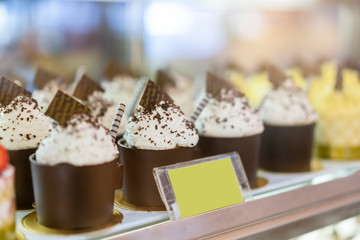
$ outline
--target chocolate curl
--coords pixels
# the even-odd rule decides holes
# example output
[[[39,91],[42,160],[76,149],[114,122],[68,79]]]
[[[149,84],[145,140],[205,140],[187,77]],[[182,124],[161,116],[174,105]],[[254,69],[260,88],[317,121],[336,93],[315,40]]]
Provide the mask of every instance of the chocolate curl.
[[[167,72],[164,70],[158,70],[156,76],[156,82],[159,86],[163,88],[164,87],[167,85],[173,86],[174,87],[176,85],[174,80],[172,76]]]
[[[74,92],[73,91],[73,96],[78,98],[82,100],[86,100],[93,92],[97,91],[104,92],[100,85],[90,78],[85,74],[83,74],[80,80],[76,86]]]
[[[169,96],[163,91],[162,91],[161,87],[157,85],[157,84],[150,80],[148,80],[147,85],[144,92],[142,97],[140,101],[140,105],[144,107],[146,109],[153,109],[156,105],[157,104],[162,101],[166,101],[173,102],[173,101],[170,96]]]
[[[120,103],[117,109],[117,111],[115,115],[110,129],[110,133],[114,140],[116,140],[115,139],[117,135],[118,131],[121,121],[122,118],[124,113],[125,108],[125,104],[121,103]]]
[[[278,88],[287,78],[287,76],[276,67],[273,65],[269,64],[266,66],[266,70],[268,74],[269,80],[272,84],[273,84],[274,88]]]
[[[334,89],[337,91],[342,91],[343,86],[343,82],[342,71],[343,69],[341,65],[338,65],[337,73],[336,77],[336,81]]]
[[[206,92],[212,95],[212,97],[216,98],[220,93],[222,89],[235,89],[233,85],[229,82],[223,79],[217,75],[210,72],[207,73]]]
[[[0,81],[0,103],[5,106],[9,104],[14,98],[21,94],[26,96],[31,97],[31,93],[22,87],[18,85],[12,81],[7,79],[4,77],[2,77]]]
[[[135,108],[138,101],[138,100],[143,92],[145,87],[146,87],[146,80],[144,79],[140,79],[137,84],[134,92],[134,96],[131,103],[130,102],[130,107],[128,113],[128,115],[131,115],[133,112]]]
[[[83,113],[90,113],[90,109],[86,106],[82,104],[70,96],[66,94],[60,90],[58,90],[52,101],[49,106],[45,114],[46,115],[50,117],[56,121],[60,124],[64,124],[67,122],[66,121],[70,120],[73,115]]]
[[[194,112],[191,114],[190,118],[190,122],[192,122],[194,124],[196,120],[199,116],[205,107],[208,103],[210,98],[211,98],[211,94],[207,93],[196,108]]]
[[[53,80],[59,79],[59,76],[40,67],[37,68],[39,69],[37,69],[33,83],[34,86],[38,89],[43,89],[45,85],[49,82]]]

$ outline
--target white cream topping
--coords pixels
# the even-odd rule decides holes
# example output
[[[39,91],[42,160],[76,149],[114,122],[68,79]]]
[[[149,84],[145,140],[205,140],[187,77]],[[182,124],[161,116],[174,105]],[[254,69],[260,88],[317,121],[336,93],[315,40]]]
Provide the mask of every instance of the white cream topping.
[[[53,99],[58,89],[64,90],[64,87],[59,84],[56,80],[55,80],[48,82],[44,87],[43,89],[39,89],[35,90],[32,94],[32,97],[37,100],[40,107],[45,111],[48,107]]]
[[[103,81],[101,84],[102,88],[105,90],[104,95],[104,97],[111,100],[116,104],[120,103],[121,102],[125,104],[125,105],[129,107],[129,106],[132,100],[137,83],[137,82],[134,78],[126,76],[116,76],[118,77],[114,77],[112,81]],[[128,108],[127,108],[125,112],[130,109]]]
[[[309,101],[305,92],[295,85],[295,84],[290,78],[284,82],[276,89],[269,91],[265,97],[264,101],[259,111],[260,115],[266,124],[273,125],[287,126],[300,125],[304,125],[314,123],[317,119],[317,115],[313,109]]]
[[[233,90],[228,90],[222,89],[219,97],[210,99],[209,102],[203,110],[195,122],[195,126],[198,130],[200,135],[211,137],[243,137],[255,135],[260,133],[264,130],[262,121],[260,117],[254,109],[249,104],[245,96]]]
[[[111,161],[117,158],[118,154],[118,150],[108,130],[104,127],[92,116],[83,114],[73,116],[68,122],[66,126],[57,126],[52,132],[50,136],[42,141],[36,153],[36,158],[39,163],[51,165],[55,165],[59,163],[67,163],[78,166],[99,164]]]
[[[103,125],[107,128],[110,129],[115,115],[117,111],[117,107],[118,107],[113,101],[105,98],[102,92],[96,91],[90,95],[85,103],[88,107],[89,106],[92,111],[92,115],[98,118]],[[118,135],[124,134],[127,123],[127,120],[125,116],[123,116],[120,126],[119,125]]]
[[[194,147],[197,143],[199,138],[196,130],[193,126],[187,119],[177,106],[176,106],[167,102],[161,101],[152,111],[148,111],[142,108],[130,117],[124,136],[129,147],[133,147],[141,149],[162,150],[169,149],[173,149],[177,147]]]
[[[16,150],[33,148],[37,148],[41,140],[49,135],[51,131],[50,119],[41,112],[36,101],[31,98],[23,96],[19,96],[14,99],[6,106],[0,108],[0,144],[4,146],[8,150]]]

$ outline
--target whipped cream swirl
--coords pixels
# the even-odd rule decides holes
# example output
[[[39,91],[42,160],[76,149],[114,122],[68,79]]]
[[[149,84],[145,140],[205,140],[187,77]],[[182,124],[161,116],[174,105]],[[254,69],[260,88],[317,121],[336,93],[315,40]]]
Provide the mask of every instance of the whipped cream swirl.
[[[222,89],[218,97],[216,98],[211,98],[206,106],[195,122],[195,126],[198,130],[200,135],[210,137],[222,137],[226,138],[235,137],[243,137],[255,135],[261,133],[264,129],[262,121],[255,109],[250,106],[246,97],[235,90],[230,90]]]
[[[197,132],[193,125],[189,122],[179,107],[166,101],[161,101],[155,108],[149,111],[143,108],[140,109],[129,118],[129,120],[124,137],[128,146],[143,149],[162,150],[169,149],[173,149],[177,147],[193,147],[197,144],[199,137]]]
[[[41,140],[48,136],[51,132],[50,119],[42,113],[36,100],[25,96],[17,96],[6,106],[0,107],[0,144],[4,146],[8,150],[15,150],[37,148]]]
[[[272,90],[268,92],[263,101],[264,101],[259,111],[260,114],[265,123],[271,125],[288,126],[305,125],[314,123],[317,119],[317,115],[313,109],[307,97],[306,92],[300,89],[291,79],[286,79],[279,87]]]
[[[118,150],[108,130],[100,124],[100,123],[97,119],[90,115],[84,114],[79,114],[73,116],[64,126],[58,125],[52,132],[50,136],[42,141],[36,153],[36,158],[39,163],[51,165],[55,165],[59,163],[67,163],[78,166],[99,164],[111,161],[118,157]]]

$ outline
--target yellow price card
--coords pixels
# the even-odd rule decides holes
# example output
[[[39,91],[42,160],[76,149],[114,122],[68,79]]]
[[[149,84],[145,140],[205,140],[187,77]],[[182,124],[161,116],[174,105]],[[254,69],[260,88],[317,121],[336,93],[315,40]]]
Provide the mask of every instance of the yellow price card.
[[[236,174],[230,157],[218,159],[217,160],[207,161],[196,164],[168,170],[168,176],[170,180],[180,214],[182,218],[191,216],[243,202],[243,198],[238,178]]]

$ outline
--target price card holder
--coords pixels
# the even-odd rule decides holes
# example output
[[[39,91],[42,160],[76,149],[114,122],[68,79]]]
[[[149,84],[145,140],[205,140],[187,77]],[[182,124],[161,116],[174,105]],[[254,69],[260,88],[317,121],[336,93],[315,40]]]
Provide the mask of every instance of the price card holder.
[[[218,155],[177,164],[160,167],[153,170],[154,176],[156,182],[162,199],[172,220],[179,219],[240,203],[251,199],[250,188],[242,163],[237,152],[232,152],[226,154]]]

